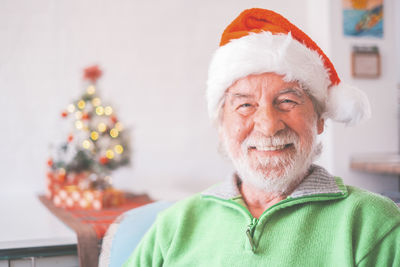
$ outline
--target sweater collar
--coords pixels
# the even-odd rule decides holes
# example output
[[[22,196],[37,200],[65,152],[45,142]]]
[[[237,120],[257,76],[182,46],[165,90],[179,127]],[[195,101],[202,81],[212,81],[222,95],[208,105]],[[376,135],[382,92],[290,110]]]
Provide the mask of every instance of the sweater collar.
[[[289,197],[292,198],[298,198],[306,196],[325,194],[336,194],[340,193],[343,195],[347,194],[347,191],[340,178],[335,179],[335,177],[330,174],[322,167],[314,164],[310,166],[310,174],[304,178],[302,182],[298,186],[292,193]],[[241,196],[238,186],[237,181],[237,175],[233,174],[227,180],[208,189],[202,192],[202,196],[212,196],[226,200]]]

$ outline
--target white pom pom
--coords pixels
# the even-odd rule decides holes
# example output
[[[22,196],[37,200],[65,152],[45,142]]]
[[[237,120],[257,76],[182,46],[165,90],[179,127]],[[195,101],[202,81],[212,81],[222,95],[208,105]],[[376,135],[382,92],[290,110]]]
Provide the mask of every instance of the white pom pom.
[[[349,85],[347,84],[341,83],[338,85],[333,86],[328,90],[327,111],[327,117],[335,121],[344,123],[348,126],[353,126],[370,118],[371,114],[370,104],[368,99],[364,92],[355,87]]]

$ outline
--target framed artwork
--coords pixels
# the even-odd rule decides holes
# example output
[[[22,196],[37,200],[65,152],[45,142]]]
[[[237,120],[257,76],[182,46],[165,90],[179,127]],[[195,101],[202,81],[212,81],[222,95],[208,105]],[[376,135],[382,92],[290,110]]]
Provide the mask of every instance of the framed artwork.
[[[355,46],[353,48],[351,64],[352,68],[352,76],[355,78],[379,78],[381,71],[381,61],[379,52],[378,47],[374,46],[369,47],[365,47]]]
[[[342,0],[343,12],[343,31],[345,36],[360,37],[369,36],[373,37],[382,38],[383,36],[383,0]]]

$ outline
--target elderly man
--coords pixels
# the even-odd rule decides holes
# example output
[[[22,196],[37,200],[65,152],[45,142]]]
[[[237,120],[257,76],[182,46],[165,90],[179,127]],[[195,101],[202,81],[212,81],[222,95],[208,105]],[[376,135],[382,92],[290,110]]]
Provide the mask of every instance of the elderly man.
[[[209,71],[207,98],[210,115],[217,125],[222,146],[231,160],[237,172],[227,181],[190,198],[182,201],[160,214],[127,263],[128,266],[400,266],[400,212],[397,206],[388,199],[344,184],[340,178],[332,176],[324,169],[312,163],[321,150],[316,137],[324,131],[324,120],[328,118],[351,125],[369,117],[369,102],[360,90],[342,83],[330,61],[319,47],[304,33],[280,15],[268,10],[250,9],[243,12],[224,31],[219,49],[215,53]]]

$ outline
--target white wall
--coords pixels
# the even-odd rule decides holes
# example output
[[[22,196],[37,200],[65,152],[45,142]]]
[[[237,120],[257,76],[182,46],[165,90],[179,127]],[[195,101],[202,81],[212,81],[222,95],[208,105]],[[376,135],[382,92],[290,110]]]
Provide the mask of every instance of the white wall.
[[[395,22],[394,22],[396,42],[396,55],[397,63],[395,66],[395,67],[397,70],[397,86],[400,91],[400,29],[399,31],[400,27],[400,1],[395,1],[395,6],[394,11],[396,15],[395,16]]]
[[[395,191],[398,187],[397,177],[391,176],[367,174],[350,170],[349,163],[352,155],[368,153],[398,152],[398,93],[396,88],[397,78],[397,70],[395,38],[399,31],[399,25],[395,23],[395,16],[400,14],[395,12],[395,0],[384,0],[384,39],[370,38],[354,38],[344,37],[342,30],[342,12],[341,1],[331,1],[331,16],[332,60],[342,80],[357,86],[367,94],[371,102],[372,118],[364,124],[354,127],[346,127],[337,123],[332,124],[333,168],[335,174],[343,177],[346,183],[359,186],[376,192]],[[350,63],[351,49],[353,45],[378,45],[381,54],[382,72],[380,79],[352,79],[351,74]]]
[[[331,45],[330,22],[331,24],[330,0],[307,0],[306,5],[306,10],[307,28],[306,32],[320,47],[328,57],[331,57]],[[316,163],[320,165],[325,167],[329,172],[333,172],[333,161],[332,134],[331,122],[329,120],[325,122],[326,125],[323,134],[319,136],[319,138],[323,145],[323,152],[319,158]]]
[[[230,165],[220,158],[216,150],[216,136],[208,120],[204,95],[208,64],[224,27],[244,9],[257,6],[272,9],[283,14],[307,32],[307,10],[302,1],[293,0],[269,1],[196,1],[172,0],[130,1],[126,0],[110,1],[89,0],[85,1],[53,0],[1,0],[0,5],[0,121],[1,128],[0,135],[0,188],[3,193],[43,192],[49,144],[57,134],[61,122],[60,113],[70,101],[82,94],[81,69],[94,63],[100,64],[105,73],[99,84],[103,98],[113,103],[122,122],[132,128],[133,146],[133,168],[122,170],[114,175],[117,185],[131,190],[151,192],[157,198],[177,198],[199,191],[220,180],[230,171]]]

